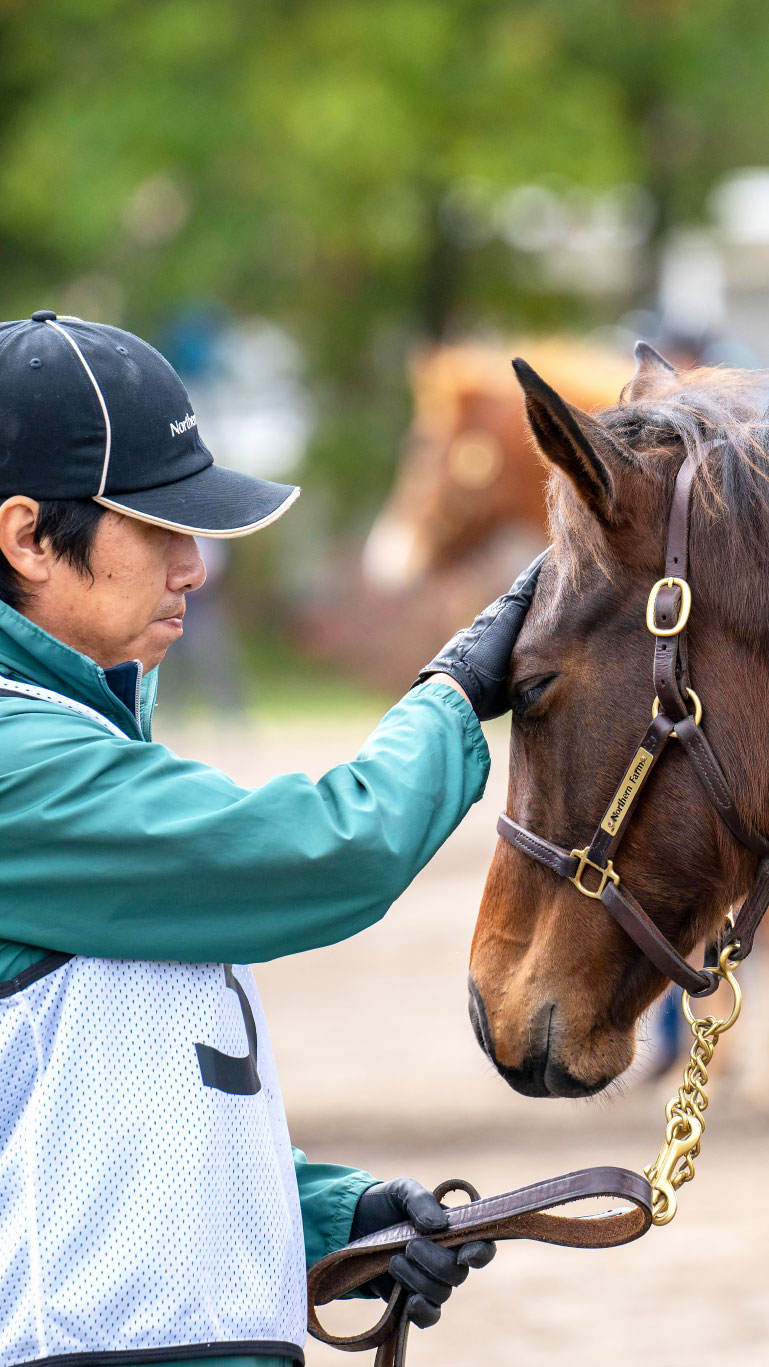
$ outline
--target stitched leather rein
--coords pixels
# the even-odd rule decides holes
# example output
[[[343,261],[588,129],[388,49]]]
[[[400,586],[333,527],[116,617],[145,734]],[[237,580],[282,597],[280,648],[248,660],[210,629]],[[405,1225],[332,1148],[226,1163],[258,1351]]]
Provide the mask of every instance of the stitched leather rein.
[[[669,517],[664,577],[651,588],[646,615],[647,627],[655,638],[653,673],[656,694],[651,721],[587,848],[568,851],[525,829],[503,812],[498,819],[497,832],[519,850],[573,883],[585,897],[597,900],[660,971],[694,997],[706,997],[717,989],[719,978],[710,966],[695,970],[660,931],[614,870],[613,858],[627,830],[636,802],[671,738],[680,741],[707,796],[733,835],[759,858],[754,882],[728,935],[733,963],[745,958],[752,950],[754,935],[769,905],[769,841],[749,831],[739,816],[728,783],[701,726],[702,706],[689,681],[686,628],[693,596],[687,581],[689,514],[696,460],[689,454],[678,470]],[[705,963],[718,962],[718,954],[709,951]]]
[[[582,1170],[498,1196],[482,1199],[471,1185],[460,1179],[446,1181],[434,1190],[439,1201],[451,1190],[464,1190],[471,1202],[449,1210],[448,1229],[430,1239],[448,1248],[478,1239],[526,1239],[579,1248],[607,1248],[633,1241],[648,1231],[652,1220],[651,1188],[646,1178],[622,1168],[600,1167]],[[405,1311],[409,1293],[397,1285],[380,1319],[368,1332],[352,1335],[332,1335],[319,1324],[316,1306],[325,1304],[387,1272],[391,1257],[418,1234],[414,1227],[407,1223],[372,1233],[323,1258],[308,1273],[308,1328],[313,1337],[348,1352],[377,1348],[375,1367],[403,1367],[409,1324]],[[629,1203],[624,1209],[607,1211],[590,1216],[548,1214],[552,1208],[588,1198],[607,1196]]]

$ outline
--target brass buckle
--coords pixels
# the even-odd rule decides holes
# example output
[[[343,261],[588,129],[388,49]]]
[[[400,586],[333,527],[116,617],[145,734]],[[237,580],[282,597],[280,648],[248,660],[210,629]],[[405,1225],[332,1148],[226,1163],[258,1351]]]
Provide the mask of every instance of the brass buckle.
[[[620,877],[614,871],[612,861],[608,859],[605,867],[599,865],[588,858],[589,846],[582,849],[572,849],[571,856],[579,859],[579,865],[576,873],[568,879],[584,895],[589,898],[599,900],[607,882],[611,880],[617,887],[620,883]],[[581,879],[585,869],[588,866],[597,871],[601,877],[600,885],[597,890],[593,891],[583,885]]]
[[[699,726],[703,715],[703,710],[700,698],[692,689],[686,688],[687,697],[694,703],[694,718],[695,725]],[[655,720],[660,710],[660,705],[659,698],[655,696],[652,708],[652,716]],[[670,738],[677,738],[675,728],[670,733]]]
[[[655,583],[651,590],[647,604],[646,617],[647,629],[657,637],[669,637],[679,634],[685,627],[690,614],[692,599],[691,590],[686,580],[676,577],[665,577]],[[668,629],[663,629],[656,626],[654,619],[657,595],[663,586],[673,587],[678,585],[682,594],[682,602],[679,616],[674,626]]]

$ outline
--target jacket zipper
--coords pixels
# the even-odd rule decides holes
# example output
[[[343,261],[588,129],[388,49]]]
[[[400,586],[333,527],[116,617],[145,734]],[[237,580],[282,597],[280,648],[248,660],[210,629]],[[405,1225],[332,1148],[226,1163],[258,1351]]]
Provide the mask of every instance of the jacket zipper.
[[[134,711],[138,726],[142,731],[141,714],[141,685],[143,674],[143,666],[141,661],[137,659],[134,662],[137,668],[137,673],[135,690]]]

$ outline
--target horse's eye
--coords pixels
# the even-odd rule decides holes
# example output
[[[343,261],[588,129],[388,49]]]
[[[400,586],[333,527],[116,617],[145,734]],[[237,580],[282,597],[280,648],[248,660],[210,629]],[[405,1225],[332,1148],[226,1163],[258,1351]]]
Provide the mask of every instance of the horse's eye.
[[[535,678],[526,679],[517,684],[512,692],[511,701],[511,707],[513,714],[519,717],[524,717],[540,702],[549,686],[558,676],[555,673]]]

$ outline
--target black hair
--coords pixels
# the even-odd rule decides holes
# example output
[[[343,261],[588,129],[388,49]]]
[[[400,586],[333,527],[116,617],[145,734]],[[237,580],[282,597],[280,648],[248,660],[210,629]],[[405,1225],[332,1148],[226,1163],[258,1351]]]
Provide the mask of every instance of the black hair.
[[[57,559],[64,559],[83,576],[91,574],[91,554],[97,526],[106,509],[90,499],[39,500],[39,511],[34,533],[35,545],[47,539]],[[33,594],[0,550],[0,600],[17,611],[22,611]],[[0,495],[1,504],[10,495]]]

